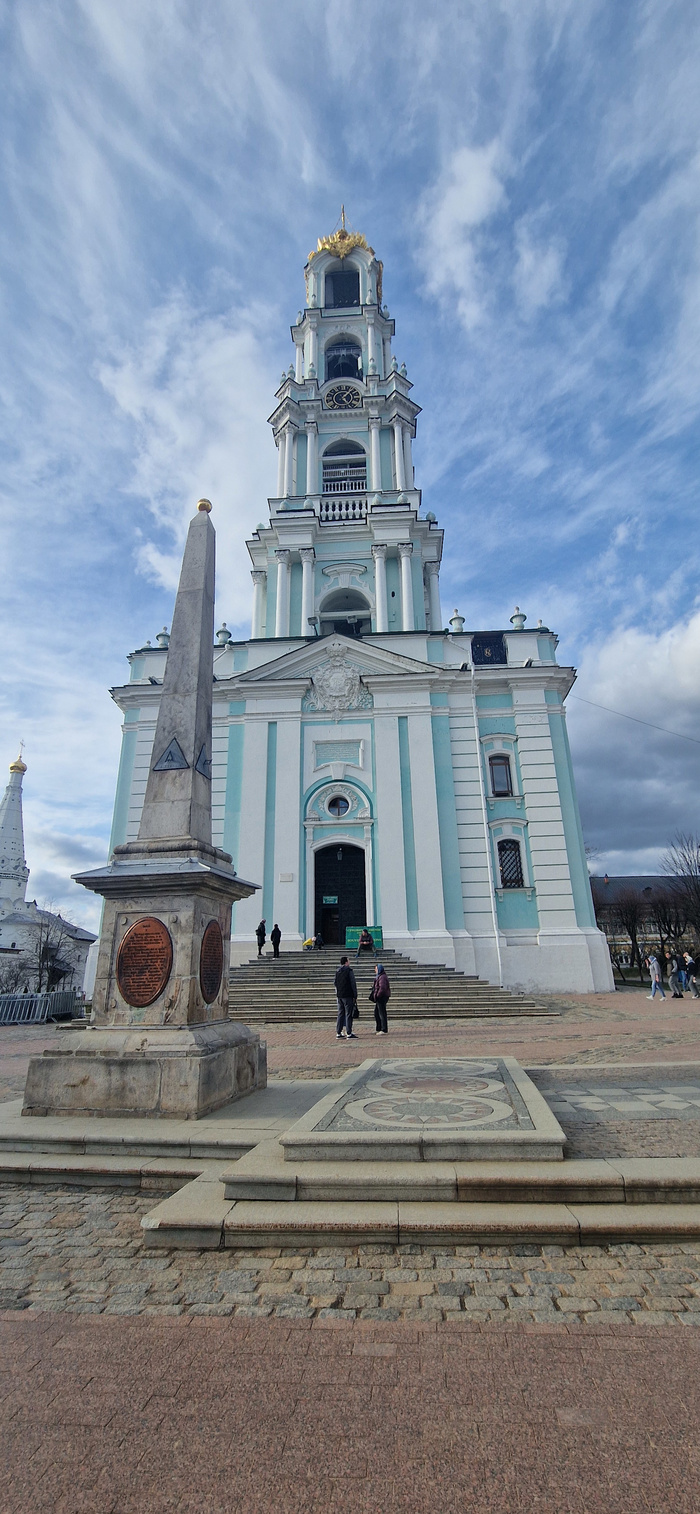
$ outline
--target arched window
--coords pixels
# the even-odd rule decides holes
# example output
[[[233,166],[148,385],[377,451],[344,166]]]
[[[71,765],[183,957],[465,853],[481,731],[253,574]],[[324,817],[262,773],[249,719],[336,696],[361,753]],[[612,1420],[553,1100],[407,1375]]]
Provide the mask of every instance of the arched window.
[[[323,494],[365,493],[367,485],[367,470],[366,453],[358,443],[347,440],[340,440],[330,445],[323,454]]]
[[[511,768],[509,757],[503,753],[489,757],[489,768],[491,787],[491,792],[494,797],[506,797],[512,795],[513,791]]]
[[[344,339],[330,344],[326,349],[326,380],[334,380],[344,378],[362,378],[362,354],[360,345],[349,339]]]
[[[329,594],[320,606],[320,630],[322,636],[337,633],[358,638],[371,632],[371,613],[369,603],[359,591],[350,589],[338,589]]]
[[[514,839],[505,839],[498,842],[498,854],[501,888],[524,888],[524,881],[520,843]]]
[[[360,293],[359,272],[352,269],[342,269],[328,272],[325,278],[325,307],[333,309],[358,307],[360,303]]]

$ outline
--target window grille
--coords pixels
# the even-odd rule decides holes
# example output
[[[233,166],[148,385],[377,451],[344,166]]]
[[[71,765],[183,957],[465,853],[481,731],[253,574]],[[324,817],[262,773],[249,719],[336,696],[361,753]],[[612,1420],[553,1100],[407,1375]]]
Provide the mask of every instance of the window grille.
[[[498,855],[501,884],[501,888],[522,888],[524,884],[520,844],[517,840],[507,839],[498,842]]]
[[[343,272],[337,272],[326,275],[325,284],[325,301],[326,307],[335,309],[357,307],[360,303],[359,272],[350,270]]]
[[[326,350],[326,380],[345,378],[360,378],[362,354],[360,346],[352,341],[342,341],[330,345]]]
[[[507,664],[507,652],[504,635],[495,634],[473,635],[471,644],[472,662],[474,666],[501,665]]]
[[[489,757],[489,765],[492,796],[497,797],[507,797],[512,795],[513,791],[510,759],[505,755]]]

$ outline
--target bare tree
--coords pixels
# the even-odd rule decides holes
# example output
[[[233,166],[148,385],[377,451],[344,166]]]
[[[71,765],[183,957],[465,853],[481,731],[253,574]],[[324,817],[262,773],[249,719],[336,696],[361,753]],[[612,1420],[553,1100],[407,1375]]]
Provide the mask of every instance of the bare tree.
[[[33,916],[33,927],[22,950],[22,957],[26,976],[36,993],[51,991],[63,983],[70,987],[78,962],[79,952],[70,922],[45,905]]]
[[[680,941],[688,927],[688,916],[683,895],[670,884],[654,889],[648,907],[648,917],[653,923],[660,942],[660,964],[663,970],[665,963],[665,950],[674,942]]]
[[[638,939],[640,933],[648,917],[648,904],[638,889],[630,887],[622,889],[611,908],[611,922],[615,928],[630,938],[630,965],[633,969],[636,961],[639,969],[640,983],[643,976],[643,962]]]
[[[678,832],[662,860],[662,870],[669,878],[669,888],[685,914],[687,923],[691,925],[696,936],[700,939],[700,837],[691,833]]]
[[[7,994],[19,992],[26,979],[27,973],[27,965],[19,952],[0,957],[0,994]]]

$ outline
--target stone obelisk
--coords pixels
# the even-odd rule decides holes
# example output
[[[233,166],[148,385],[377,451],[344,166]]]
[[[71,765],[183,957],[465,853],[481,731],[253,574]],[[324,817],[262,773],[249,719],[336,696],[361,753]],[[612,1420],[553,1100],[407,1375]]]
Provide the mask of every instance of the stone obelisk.
[[[252,1030],[228,1020],[228,966],[232,901],[250,896],[257,886],[237,877],[229,855],[211,845],[211,758],[215,568],[215,533],[209,518],[210,502],[202,500],[189,527],[174,613],[142,817],[137,840],[117,847],[106,867],[76,875],[76,881],[105,898],[90,1028],[72,1035],[66,1049],[30,1060],[22,1113],[29,1115],[81,1113],[196,1118],[266,1083],[265,1045]]]

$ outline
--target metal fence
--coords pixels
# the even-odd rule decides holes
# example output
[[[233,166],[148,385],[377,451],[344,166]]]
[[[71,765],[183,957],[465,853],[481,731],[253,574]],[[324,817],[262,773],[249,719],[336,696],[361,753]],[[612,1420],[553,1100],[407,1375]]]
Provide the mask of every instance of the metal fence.
[[[41,1023],[54,1018],[73,1018],[83,1013],[83,1004],[78,1002],[76,989],[35,994],[0,994],[0,1025],[17,1024]]]

